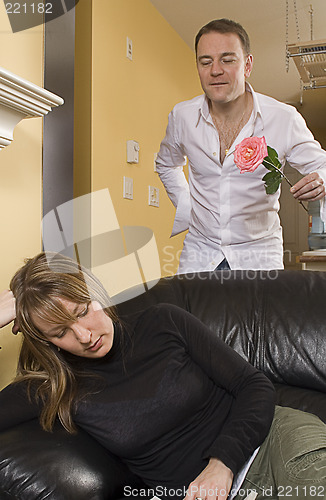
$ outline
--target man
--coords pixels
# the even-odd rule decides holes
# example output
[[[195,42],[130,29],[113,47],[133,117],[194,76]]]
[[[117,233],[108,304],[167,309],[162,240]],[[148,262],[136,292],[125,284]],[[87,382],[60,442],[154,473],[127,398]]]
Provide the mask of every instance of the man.
[[[157,160],[157,170],[171,200],[177,209],[172,236],[189,228],[180,260],[179,272],[188,272],[220,268],[243,269],[283,269],[283,252],[282,231],[278,215],[280,189],[273,195],[266,194],[262,177],[268,172],[262,164],[253,172],[241,174],[234,162],[235,146],[245,138],[253,136],[265,137],[267,144],[275,149],[283,166],[287,162],[305,176],[290,189],[295,199],[304,201],[323,200],[325,195],[326,171],[326,153],[314,139],[300,114],[292,107],[255,92],[246,81],[252,71],[253,63],[248,35],[239,23],[225,19],[211,21],[198,32],[195,43],[197,67],[204,94],[191,100],[177,104],[170,114],[166,135],[161,145]],[[189,163],[189,185],[184,175],[182,166],[186,163],[186,156]]]

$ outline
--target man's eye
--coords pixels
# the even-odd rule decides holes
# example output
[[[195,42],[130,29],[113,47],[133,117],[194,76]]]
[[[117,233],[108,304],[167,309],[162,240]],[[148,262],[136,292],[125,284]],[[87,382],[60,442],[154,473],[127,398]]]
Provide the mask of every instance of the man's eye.
[[[207,66],[211,64],[211,61],[209,60],[203,60],[202,62],[201,60],[201,65],[203,66]]]
[[[223,59],[222,62],[225,63],[230,63],[235,62],[235,59]]]

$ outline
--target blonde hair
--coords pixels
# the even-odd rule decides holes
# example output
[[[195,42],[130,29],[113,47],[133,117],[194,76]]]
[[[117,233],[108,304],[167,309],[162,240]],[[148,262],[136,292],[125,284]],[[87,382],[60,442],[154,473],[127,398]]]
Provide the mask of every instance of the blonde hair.
[[[92,273],[71,259],[62,255],[42,252],[35,257],[26,261],[24,266],[16,272],[10,283],[10,287],[16,299],[16,315],[18,324],[23,335],[23,341],[19,358],[17,370],[16,382],[24,380],[28,382],[30,396],[31,389],[35,390],[35,398],[42,401],[42,409],[40,417],[40,424],[44,430],[51,431],[57,416],[67,431],[72,433],[76,430],[72,417],[73,404],[80,395],[79,382],[83,374],[72,367],[53,344],[49,343],[44,335],[35,325],[32,318],[37,317],[58,324],[69,321],[76,321],[75,317],[66,309],[58,298],[63,298],[78,304],[83,304],[94,300],[99,302],[106,314],[115,322],[119,321],[115,311],[111,304],[109,296],[100,282]],[[36,382],[36,391],[33,383]]]

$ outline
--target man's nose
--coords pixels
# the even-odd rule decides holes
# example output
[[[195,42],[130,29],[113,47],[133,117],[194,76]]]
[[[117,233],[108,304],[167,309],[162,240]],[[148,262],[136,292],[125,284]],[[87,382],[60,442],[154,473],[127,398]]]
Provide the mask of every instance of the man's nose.
[[[89,343],[91,340],[91,331],[86,328],[79,323],[77,322],[72,325],[72,329],[75,334],[76,338],[82,343]]]
[[[223,69],[221,63],[218,61],[213,61],[211,65],[211,74],[214,76],[218,75],[223,73]]]

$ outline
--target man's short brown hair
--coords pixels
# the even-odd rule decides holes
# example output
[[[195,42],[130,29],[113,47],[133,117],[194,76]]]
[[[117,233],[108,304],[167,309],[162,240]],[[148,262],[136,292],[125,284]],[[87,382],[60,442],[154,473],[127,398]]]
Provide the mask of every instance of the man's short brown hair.
[[[241,42],[245,55],[250,55],[250,42],[249,37],[247,33],[243,27],[238,23],[234,21],[224,18],[211,21],[200,29],[196,36],[195,41],[195,50],[197,55],[197,49],[198,43],[202,35],[212,32],[216,32],[224,34],[227,33],[232,33],[236,34],[239,38]]]

